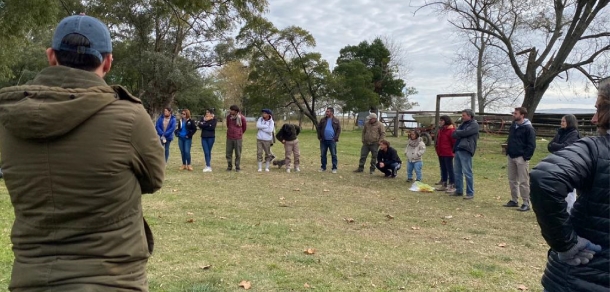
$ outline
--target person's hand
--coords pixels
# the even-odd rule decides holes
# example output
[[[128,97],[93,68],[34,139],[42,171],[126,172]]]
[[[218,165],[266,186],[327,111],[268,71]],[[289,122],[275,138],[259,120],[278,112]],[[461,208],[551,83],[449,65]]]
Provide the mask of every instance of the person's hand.
[[[379,168],[384,168],[385,164],[382,162],[380,162],[379,166],[381,167]]]
[[[570,250],[563,252],[557,252],[559,260],[567,264],[572,266],[585,265],[593,258],[596,252],[600,252],[602,250],[600,245],[597,245],[582,237],[578,237],[578,242]]]

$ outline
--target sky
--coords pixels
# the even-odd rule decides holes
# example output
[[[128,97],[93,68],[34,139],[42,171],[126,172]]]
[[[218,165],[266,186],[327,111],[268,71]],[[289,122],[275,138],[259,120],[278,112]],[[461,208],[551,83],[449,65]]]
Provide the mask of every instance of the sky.
[[[316,50],[334,67],[340,49],[348,45],[355,45],[365,40],[371,41],[377,36],[388,36],[395,40],[404,49],[409,70],[406,80],[408,86],[415,87],[419,93],[408,98],[420,104],[413,110],[435,110],[436,94],[460,93],[454,90],[460,85],[451,68],[452,55],[458,46],[462,45],[456,37],[456,30],[441,16],[434,14],[432,10],[428,9],[414,13],[416,9],[408,0],[382,0],[269,0],[269,12],[266,17],[280,29],[293,25],[298,26],[310,32],[317,42]],[[570,85],[557,81],[547,90],[537,110],[562,108],[571,109],[594,109],[594,89],[584,93],[584,83]],[[441,110],[451,110],[466,106],[468,98],[461,99],[457,98],[442,103]],[[511,108],[498,110],[503,113],[510,112]],[[476,85],[469,87],[470,92],[476,91]]]

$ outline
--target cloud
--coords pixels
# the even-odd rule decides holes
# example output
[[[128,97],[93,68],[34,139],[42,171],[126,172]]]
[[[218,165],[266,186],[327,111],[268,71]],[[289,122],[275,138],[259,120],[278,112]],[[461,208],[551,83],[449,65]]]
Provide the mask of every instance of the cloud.
[[[452,93],[458,82],[454,77],[451,65],[451,57],[461,44],[456,41],[456,30],[448,23],[444,17],[434,13],[430,8],[419,11],[414,15],[416,9],[415,5],[403,0],[386,0],[382,1],[362,0],[269,0],[270,13],[266,16],[279,28],[295,25],[307,30],[313,35],[317,43],[317,49],[333,68],[340,49],[348,45],[355,45],[365,40],[369,41],[378,36],[390,36],[405,49],[410,73],[406,79],[407,85],[415,87],[419,93],[410,97],[410,101],[417,101],[420,105],[416,110],[434,110],[437,94]],[[587,98],[593,94],[582,94],[576,98],[557,101],[570,95],[566,89],[560,85],[553,85],[540,103],[540,108],[550,108],[569,105],[586,106],[590,104],[592,109],[594,100]],[[465,105],[463,98],[443,103],[442,110],[459,109]],[[470,91],[477,91],[473,84]]]

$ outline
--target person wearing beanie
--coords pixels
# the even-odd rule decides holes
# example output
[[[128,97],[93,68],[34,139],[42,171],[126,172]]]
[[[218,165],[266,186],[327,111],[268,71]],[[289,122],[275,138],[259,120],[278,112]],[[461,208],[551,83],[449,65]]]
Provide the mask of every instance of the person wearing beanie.
[[[262,109],[262,115],[257,121],[256,125],[258,130],[257,135],[257,152],[258,172],[262,172],[263,158],[263,151],[265,155],[264,159],[265,165],[265,172],[269,172],[270,163],[273,159],[273,156],[271,152],[271,147],[273,143],[275,128],[274,121],[272,117],[272,111],[269,109]]]

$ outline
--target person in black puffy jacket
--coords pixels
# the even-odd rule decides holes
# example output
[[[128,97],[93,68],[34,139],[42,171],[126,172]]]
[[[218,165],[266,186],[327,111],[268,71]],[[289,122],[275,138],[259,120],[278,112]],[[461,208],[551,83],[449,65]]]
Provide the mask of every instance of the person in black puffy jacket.
[[[534,210],[544,238],[551,248],[548,253],[548,263],[541,281],[545,291],[560,292],[574,291],[601,292],[610,292],[610,84],[599,89],[596,105],[597,111],[592,120],[597,125],[600,136],[583,138],[543,159],[531,172],[531,198]],[[573,207],[571,215],[567,213],[565,197],[574,188],[578,189],[580,194]]]

